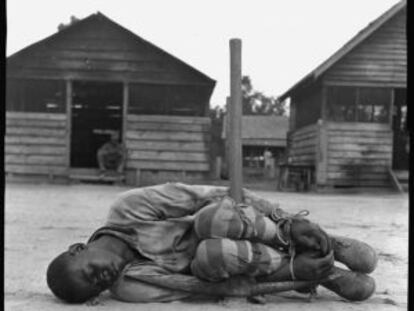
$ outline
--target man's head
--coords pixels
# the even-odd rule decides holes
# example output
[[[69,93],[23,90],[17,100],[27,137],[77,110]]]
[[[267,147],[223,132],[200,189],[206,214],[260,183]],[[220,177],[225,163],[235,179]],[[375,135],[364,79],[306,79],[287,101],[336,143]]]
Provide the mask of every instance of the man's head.
[[[119,140],[119,138],[120,136],[118,131],[112,131],[110,134],[110,141],[114,142],[118,142]]]
[[[115,282],[119,275],[123,266],[121,258],[113,253],[106,250],[79,243],[73,245],[65,252],[56,257],[50,264],[47,270],[47,283],[52,292],[59,298],[70,303],[82,303],[97,295],[108,288]]]

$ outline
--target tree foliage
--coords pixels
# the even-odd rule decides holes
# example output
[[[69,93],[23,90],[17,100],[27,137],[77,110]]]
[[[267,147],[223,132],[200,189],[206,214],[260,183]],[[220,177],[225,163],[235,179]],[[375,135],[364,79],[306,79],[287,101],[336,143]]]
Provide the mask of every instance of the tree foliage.
[[[70,18],[70,22],[68,24],[62,23],[61,22],[58,26],[58,31],[60,31],[78,22],[79,20],[80,22],[80,19],[73,15]]]
[[[283,102],[279,101],[276,97],[272,96],[268,96],[259,91],[255,90],[249,76],[242,76],[242,95],[243,115],[286,115],[286,108]]]

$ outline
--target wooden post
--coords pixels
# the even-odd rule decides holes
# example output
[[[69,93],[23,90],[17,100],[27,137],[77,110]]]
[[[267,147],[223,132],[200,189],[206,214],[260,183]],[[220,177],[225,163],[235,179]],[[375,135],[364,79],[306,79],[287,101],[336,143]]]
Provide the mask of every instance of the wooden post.
[[[230,196],[238,203],[242,202],[242,156],[241,133],[242,102],[241,85],[241,39],[230,39],[230,81],[231,101],[229,119],[230,124],[229,147],[230,155],[229,153],[230,192]]]
[[[121,138],[124,145],[126,144],[126,140],[127,120],[128,111],[129,95],[129,86],[128,82],[124,82],[123,85],[123,98],[122,117],[122,136]]]
[[[71,151],[71,140],[72,118],[72,81],[70,80],[66,80],[66,167],[68,171],[68,176],[69,174],[70,167]]]
[[[216,156],[215,161],[214,169],[215,167],[214,175],[214,179],[220,179],[221,175],[222,167],[222,157],[220,156]]]
[[[226,115],[225,122],[224,127],[225,125],[225,157],[224,162],[225,160],[226,175],[229,179],[230,153],[230,125],[231,111],[230,113],[231,107],[231,103],[230,96],[226,96]]]
[[[395,88],[391,89],[391,94],[389,110],[389,121],[390,129],[393,130],[393,115],[395,103]]]
[[[290,101],[290,108],[289,125],[289,131],[294,131],[296,128],[296,98],[294,102],[294,99],[293,101],[291,96]]]
[[[320,186],[325,187],[327,180],[327,159],[328,155],[327,146],[327,130],[326,126],[328,118],[327,99],[328,90],[326,85],[322,85],[321,96],[321,117],[318,121],[316,131],[316,139],[315,146],[316,150],[315,167],[315,175],[316,187]]]
[[[355,110],[354,117],[354,121],[357,122],[359,121],[359,118],[357,106],[360,100],[360,88],[358,87],[354,88],[356,89],[356,96],[354,106],[354,112]]]
[[[324,85],[322,85],[321,96],[321,120],[325,121],[326,120],[328,119],[327,110],[327,87]]]
[[[326,122],[322,120],[318,120],[318,125],[316,131],[317,136],[316,141],[316,164],[315,168],[316,178],[316,186],[325,186],[327,181],[327,177],[328,155],[328,140],[327,142],[328,136]]]

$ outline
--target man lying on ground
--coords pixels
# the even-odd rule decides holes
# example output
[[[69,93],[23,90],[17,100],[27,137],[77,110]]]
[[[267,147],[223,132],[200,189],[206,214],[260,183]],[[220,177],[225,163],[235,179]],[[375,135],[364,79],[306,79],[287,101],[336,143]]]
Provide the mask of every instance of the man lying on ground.
[[[47,271],[47,283],[52,292],[62,300],[72,303],[84,302],[109,289],[116,299],[131,302],[164,302],[197,297],[214,297],[237,296],[251,297],[288,290],[297,290],[303,292],[313,292],[319,284],[350,300],[364,300],[371,296],[375,288],[374,280],[366,274],[372,272],[376,268],[377,258],[372,248],[366,244],[349,238],[330,236],[317,225],[299,215],[288,214],[274,204],[260,198],[248,190],[243,190],[243,204],[237,204],[228,197],[228,188],[211,186],[192,186],[179,183],[169,183],[161,185],[134,189],[121,194],[112,205],[105,225],[94,233],[86,244],[78,243],[71,246],[51,262]],[[334,267],[334,260],[344,263],[350,270]]]

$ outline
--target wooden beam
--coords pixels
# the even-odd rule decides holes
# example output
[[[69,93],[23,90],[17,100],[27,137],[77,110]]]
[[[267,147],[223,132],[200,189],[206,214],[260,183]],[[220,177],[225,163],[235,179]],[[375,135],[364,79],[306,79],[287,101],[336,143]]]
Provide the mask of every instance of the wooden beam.
[[[322,87],[321,94],[321,118],[323,121],[328,120],[328,116],[327,111],[328,111],[327,102],[327,86],[323,85]]]
[[[130,159],[128,163],[128,168],[135,169],[164,171],[162,170],[173,171],[195,171],[202,172],[206,171],[206,172],[210,171],[210,162],[191,162],[187,161],[183,162],[171,161],[164,161],[156,159],[146,160],[134,160]]]
[[[156,159],[158,161],[166,161],[173,162],[177,161],[184,162],[202,162],[204,163],[209,161],[209,157],[207,153],[203,152],[192,152],[166,151],[160,150],[156,151],[142,150],[137,151],[129,150],[129,160],[152,160]]]
[[[290,97],[290,108],[289,125],[289,129],[290,131],[294,131],[296,128],[296,101],[293,100],[294,97]]]
[[[242,156],[241,133],[242,104],[241,83],[241,53],[242,43],[240,39],[230,39],[230,72],[231,106],[229,118],[230,126],[229,140],[230,162],[229,170],[230,174],[230,195],[238,203],[242,202],[242,186],[243,182],[242,177]]]
[[[391,89],[391,97],[389,111],[389,123],[390,129],[393,129],[393,112],[395,104],[395,88]]]
[[[135,150],[144,150],[151,151],[149,150],[160,151],[168,151],[191,152],[200,152],[207,153],[209,149],[207,145],[203,142],[185,142],[165,140],[166,141],[156,141],[134,140],[128,139],[125,145],[130,151]]]
[[[121,139],[123,144],[125,144],[126,140],[127,122],[128,109],[129,97],[129,86],[128,82],[124,82],[123,85],[123,99],[122,118],[122,135]]]
[[[53,129],[48,128],[26,127],[8,127],[7,130],[7,134],[10,136],[23,136],[44,137],[60,137],[65,138],[66,136],[66,129],[55,128]]]
[[[225,129],[225,164],[227,172],[228,177],[229,179],[230,161],[230,134],[230,122],[231,112],[230,114],[231,106],[231,101],[230,96],[226,96],[226,110],[227,114],[224,120],[225,120],[225,125],[224,123]]]
[[[65,139],[64,139],[57,137],[44,137],[22,136],[14,136],[6,135],[5,139],[5,143],[8,144],[13,144],[17,145],[21,144],[34,145],[44,145],[67,146],[67,140],[65,136]]]
[[[127,117],[128,121],[135,122],[157,122],[161,123],[188,124],[201,124],[210,125],[210,118],[206,117],[186,116],[181,116],[159,115],[133,115],[129,114]]]
[[[209,124],[186,124],[159,122],[151,122],[142,121],[138,122],[129,122],[127,129],[130,130],[134,130],[157,131],[176,131],[197,132],[209,132],[210,128]]]
[[[10,173],[32,174],[44,174],[65,175],[68,171],[65,167],[61,166],[56,166],[48,164],[44,165],[24,164],[20,164],[16,165],[12,164],[9,164],[5,165],[5,172]]]
[[[67,117],[66,126],[66,166],[68,170],[70,169],[71,147],[71,141],[72,119],[72,81],[70,80],[66,80],[66,119]]]
[[[10,111],[6,112],[6,118],[9,119],[17,119],[22,120],[20,119],[35,120],[41,120],[43,121],[48,120],[63,121],[66,119],[66,115],[62,113],[47,113],[27,112],[13,112]]]
[[[377,81],[351,81],[353,80],[347,81],[330,80],[328,81],[324,81],[324,85],[329,86],[335,86],[366,87],[389,87],[402,88],[406,88],[406,83],[404,83],[396,81],[383,82]]]
[[[6,121],[6,125],[8,128],[11,127],[23,127],[25,128],[30,127],[46,129],[66,129],[66,115],[62,115],[64,116],[64,120],[58,120],[36,119],[25,119],[23,118],[19,119],[7,118]]]
[[[170,141],[191,142],[189,141],[196,142],[205,142],[210,140],[209,135],[203,133],[180,131],[151,131],[144,130],[140,131],[126,131],[126,139],[131,140],[145,140],[158,141],[156,140]]]
[[[180,81],[175,81],[176,75],[171,72],[166,72],[164,76],[160,76],[159,72],[139,72],[134,73],[123,71],[116,71],[96,70],[92,71],[87,69],[83,70],[69,69],[65,70],[61,69],[45,68],[25,68],[21,69],[18,69],[14,72],[9,74],[8,77],[13,78],[47,79],[58,80],[64,79],[67,80],[103,81],[113,82],[116,81],[123,81],[127,78],[130,83],[151,83],[171,85],[187,85],[210,86],[211,84],[207,82],[197,82],[189,78],[184,78]]]
[[[318,125],[318,133],[316,143],[315,145],[316,149],[316,182],[317,186],[325,186],[327,181],[327,177],[328,159],[328,135],[326,125],[322,120]]]

